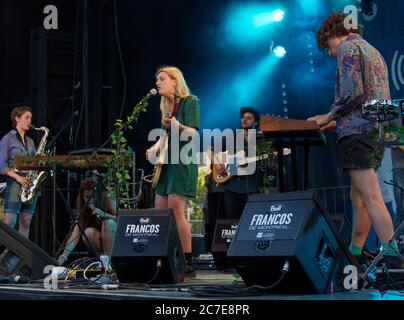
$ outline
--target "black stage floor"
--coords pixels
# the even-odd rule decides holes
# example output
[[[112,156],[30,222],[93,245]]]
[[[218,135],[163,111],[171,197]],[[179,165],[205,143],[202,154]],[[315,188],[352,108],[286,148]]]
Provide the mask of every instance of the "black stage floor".
[[[88,283],[80,287],[77,283],[70,288],[65,288],[61,283],[58,289],[45,289],[43,281],[27,284],[0,284],[0,300],[112,300],[191,300],[196,301],[201,299],[206,300],[227,300],[240,301],[269,300],[284,301],[291,300],[318,301],[347,300],[404,300],[404,294],[397,291],[388,291],[382,295],[378,290],[360,290],[330,294],[293,295],[287,294],[269,294],[257,296],[219,297],[218,296],[204,297],[196,296],[189,291],[190,287],[226,285],[231,285],[235,279],[233,274],[224,273],[210,270],[199,270],[195,278],[186,279],[181,285],[173,285],[163,286],[155,285],[135,287],[131,289],[127,288],[109,289],[93,288],[89,288]]]

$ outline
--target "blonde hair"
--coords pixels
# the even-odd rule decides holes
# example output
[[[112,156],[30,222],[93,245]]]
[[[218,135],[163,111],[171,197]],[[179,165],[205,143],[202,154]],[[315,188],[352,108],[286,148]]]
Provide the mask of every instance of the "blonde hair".
[[[162,72],[166,73],[172,80],[176,80],[177,82],[177,88],[176,86],[177,93],[181,98],[185,98],[191,94],[183,75],[181,71],[177,67],[171,66],[164,66],[160,68],[159,68],[156,73],[156,78],[158,78],[158,75]],[[166,114],[170,111],[170,102],[167,98],[162,96],[161,99],[160,108],[162,115],[162,120]]]

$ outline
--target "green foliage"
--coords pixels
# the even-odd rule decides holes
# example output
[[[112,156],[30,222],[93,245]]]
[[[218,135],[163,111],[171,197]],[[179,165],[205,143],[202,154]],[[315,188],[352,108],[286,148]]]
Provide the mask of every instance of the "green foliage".
[[[116,120],[114,126],[115,127],[114,131],[111,135],[111,140],[112,148],[114,149],[111,162],[107,164],[108,168],[107,172],[103,175],[106,186],[112,192],[108,195],[113,199],[117,197],[115,191],[119,190],[120,205],[126,208],[130,207],[130,203],[126,200],[129,196],[131,177],[129,173],[133,165],[132,161],[133,155],[133,151],[130,146],[127,145],[127,140],[124,135],[127,130],[133,130],[133,124],[138,122],[139,117],[142,112],[146,112],[148,105],[147,100],[143,99],[133,108],[132,114],[128,116],[125,120],[119,119]]]
[[[268,155],[268,159],[259,162],[259,168],[263,173],[267,173],[270,162],[271,164],[275,160],[276,156],[274,151],[272,147],[272,142],[268,140],[261,139],[257,141],[257,156]],[[263,174],[262,181],[262,185],[259,189],[259,192],[262,193],[269,194],[270,188],[274,186],[275,176],[271,174],[267,175]]]
[[[197,194],[195,198],[190,198],[187,203],[188,210],[191,210],[190,219],[194,221],[197,220],[203,220],[203,206],[207,196],[207,189],[205,181],[207,177],[205,176],[209,174],[209,170],[205,168],[199,168],[198,173],[197,190]],[[202,222],[197,224],[195,223],[191,225],[192,234],[204,234],[204,226]]]
[[[402,126],[388,126],[390,127],[385,127],[385,131],[386,139],[395,141],[402,145],[404,144],[404,127]]]
[[[383,130],[384,130],[383,141],[396,143],[400,145],[404,145],[404,127],[400,126],[385,126]],[[374,150],[370,156],[375,159],[374,164],[374,170],[376,171],[380,168],[383,158],[384,154],[384,150],[383,146],[376,146]],[[379,132],[376,128],[374,132],[375,140],[378,141],[379,137]]]
[[[55,156],[55,152],[50,150],[46,150],[43,154],[32,154],[24,149],[21,148],[20,151],[22,155],[26,156],[22,161],[23,164],[27,165],[31,165],[34,161],[33,159],[37,157],[44,156],[48,156],[47,158],[40,160],[37,161],[37,164],[44,167],[52,167],[55,165],[56,167],[62,165],[62,161],[56,160],[51,156]],[[12,162],[10,165],[11,168],[15,168],[14,164]]]

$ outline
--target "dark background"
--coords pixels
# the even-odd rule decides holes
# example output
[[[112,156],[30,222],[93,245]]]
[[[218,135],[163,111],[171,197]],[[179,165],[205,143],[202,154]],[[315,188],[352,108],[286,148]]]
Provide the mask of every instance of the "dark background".
[[[220,0],[215,1],[155,0],[55,0],[51,2],[39,0],[0,0],[0,137],[10,130],[9,114],[15,105],[28,104],[34,108],[34,122],[36,126],[47,125],[53,135],[61,130],[76,109],[81,114],[74,122],[73,128],[67,127],[58,140],[57,154],[65,154],[73,150],[97,147],[108,138],[114,121],[120,114],[127,115],[138,101],[154,86],[156,69],[163,65],[174,65],[182,69],[191,91],[201,99],[201,129],[237,127],[239,123],[238,109],[244,105],[253,105],[265,113],[304,119],[312,115],[327,112],[333,102],[336,60],[317,50],[314,34],[324,18],[333,10],[342,10],[346,4],[358,1],[332,0],[244,1]],[[368,21],[359,13],[360,23],[365,26],[364,37],[381,51],[390,69],[395,53],[404,54],[404,3],[396,0],[376,1],[378,10],[374,20]],[[346,177],[336,170],[335,134],[327,134],[327,147],[312,149],[310,167],[311,171],[310,184],[312,188],[347,185]],[[151,143],[146,141],[149,130],[160,126],[159,97],[150,99],[150,107],[133,130],[126,135],[136,154],[136,165],[151,174],[152,167],[146,163],[144,155],[146,149]],[[248,13],[251,8],[275,8],[279,5],[287,13],[281,23],[262,28],[250,35],[239,13]],[[44,8],[48,3],[58,7],[59,29],[48,31],[43,30]],[[270,53],[271,42],[286,47],[287,55],[269,68],[262,63]],[[392,98],[402,98],[403,84],[398,80],[398,88],[391,82]],[[62,172],[60,186],[66,180]],[[287,100],[287,113],[283,108]],[[394,73],[402,70],[397,66]]]

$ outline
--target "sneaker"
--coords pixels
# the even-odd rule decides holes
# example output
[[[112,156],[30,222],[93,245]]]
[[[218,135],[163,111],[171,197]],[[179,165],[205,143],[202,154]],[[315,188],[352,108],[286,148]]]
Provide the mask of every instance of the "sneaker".
[[[371,264],[375,257],[365,252],[363,252],[359,255],[354,255],[355,260],[358,262],[360,272],[363,273],[366,271]]]
[[[372,260],[374,260],[375,257],[365,252],[363,252],[359,255],[354,255],[354,257],[359,264],[360,265],[370,265]]]
[[[397,256],[385,255],[384,257],[384,261],[388,268],[393,269],[404,269],[404,257],[400,255],[401,256]]]

